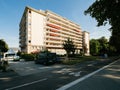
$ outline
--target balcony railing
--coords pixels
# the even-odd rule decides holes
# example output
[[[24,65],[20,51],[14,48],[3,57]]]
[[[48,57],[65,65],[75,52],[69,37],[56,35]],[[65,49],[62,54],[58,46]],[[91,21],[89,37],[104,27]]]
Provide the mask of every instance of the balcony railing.
[[[57,29],[61,29],[62,28],[56,25],[52,24],[48,23],[50,24],[47,24],[47,26]]]
[[[62,45],[46,45],[46,47],[57,48],[63,48]]]
[[[68,23],[72,25],[70,26],[76,27],[80,26],[76,24],[71,21],[67,20],[67,19],[60,16],[59,16],[49,13],[50,17],[51,18],[60,20],[62,22],[66,23],[67,24]]]

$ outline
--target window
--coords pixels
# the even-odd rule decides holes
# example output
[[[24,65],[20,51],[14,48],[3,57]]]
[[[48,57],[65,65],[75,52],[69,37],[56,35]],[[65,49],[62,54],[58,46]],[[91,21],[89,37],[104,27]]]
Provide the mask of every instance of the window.
[[[29,12],[30,13],[31,13],[30,9]]]
[[[30,25],[31,25],[30,21],[29,24]]]
[[[31,40],[27,41],[30,43],[31,43]]]

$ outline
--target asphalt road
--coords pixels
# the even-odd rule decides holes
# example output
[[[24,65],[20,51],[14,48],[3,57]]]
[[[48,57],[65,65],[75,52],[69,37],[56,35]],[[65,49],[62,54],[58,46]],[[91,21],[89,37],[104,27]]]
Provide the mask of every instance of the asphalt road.
[[[1,86],[0,85],[0,90],[14,90],[12,89],[19,90],[28,90],[26,89],[33,90],[55,90],[57,88],[61,87],[61,86],[70,82],[76,79],[77,79],[77,77],[72,75],[68,75],[71,69],[72,70],[72,68],[70,69],[68,68],[65,68],[61,67],[63,68],[59,68],[52,70],[50,70],[46,72],[42,72],[28,75],[24,76],[7,77],[5,77],[1,78],[0,82]]]
[[[67,88],[64,90],[120,90],[120,60],[111,65],[101,71],[90,77],[72,86],[67,89]],[[63,90],[62,88],[61,90]]]
[[[108,63],[112,61],[103,62],[105,63],[101,62],[96,62],[90,61],[92,62],[88,62],[73,66],[65,66],[57,68],[50,69],[46,68],[40,72],[35,73],[27,75],[21,76],[16,73],[12,71],[9,74],[8,72],[4,74],[3,73],[1,74],[0,72],[0,90],[28,90],[26,89],[31,90],[55,90],[75,80],[81,78],[79,77],[83,77],[83,76],[88,74],[89,73],[94,72],[92,71],[96,70],[104,65],[108,64]],[[81,90],[79,89],[70,89],[73,90]],[[88,89],[91,90],[95,90],[93,89]],[[76,87],[78,87],[77,85]],[[117,88],[116,90],[118,90]]]

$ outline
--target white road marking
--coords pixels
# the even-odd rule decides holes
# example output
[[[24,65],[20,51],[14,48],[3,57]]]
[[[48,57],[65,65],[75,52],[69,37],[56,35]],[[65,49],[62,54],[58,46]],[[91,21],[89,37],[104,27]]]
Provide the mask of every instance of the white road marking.
[[[80,76],[81,71],[77,72],[73,75],[76,77]]]
[[[68,74],[70,75],[74,75],[76,73],[72,72],[70,73]]]
[[[10,90],[15,89],[26,86],[40,82],[47,80],[47,78],[46,78],[39,80],[28,83],[27,83],[20,85],[10,88],[4,89],[6,90]]]
[[[72,72],[71,69],[64,68],[62,69],[58,71],[59,70],[55,71],[54,72],[54,73],[58,73],[63,74],[71,73]]]
[[[80,76],[81,71],[77,72],[72,72],[68,74],[71,75],[72,75],[76,77]]]
[[[65,90],[71,87],[84,80],[90,77],[99,72],[113,64],[117,62],[119,60],[115,61],[111,63],[110,64],[103,67],[87,75],[85,75],[85,76],[74,81],[61,87],[55,90]]]

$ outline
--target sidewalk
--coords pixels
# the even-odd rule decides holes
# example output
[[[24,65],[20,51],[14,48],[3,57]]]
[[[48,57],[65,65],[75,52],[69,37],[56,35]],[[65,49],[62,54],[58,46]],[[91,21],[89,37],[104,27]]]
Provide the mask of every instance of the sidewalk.
[[[81,80],[81,78],[76,80],[73,82],[71,82],[71,83],[64,86],[56,90],[120,90],[120,58],[119,60],[110,65],[106,66],[108,67],[100,70],[99,71],[99,72],[95,74],[90,76],[91,77],[87,76],[86,77],[85,79],[84,76]]]

